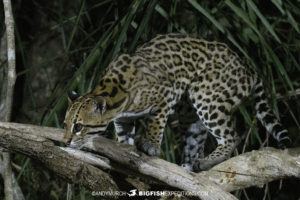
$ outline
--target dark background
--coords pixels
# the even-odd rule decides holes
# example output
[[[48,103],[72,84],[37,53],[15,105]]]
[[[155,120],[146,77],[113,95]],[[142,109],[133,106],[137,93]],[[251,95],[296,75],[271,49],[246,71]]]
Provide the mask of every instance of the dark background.
[[[300,1],[258,0],[230,1],[194,0],[132,0],[55,0],[51,1],[41,0],[16,0],[12,1],[15,20],[18,77],[15,92],[13,118],[15,122],[61,127],[67,105],[66,94],[67,90],[75,90],[82,94],[90,91],[100,80],[106,67],[113,58],[120,53],[131,53],[139,45],[149,40],[157,34],[172,32],[180,32],[211,40],[216,40],[224,42],[240,55],[249,66],[255,68],[265,80],[275,112],[289,132],[295,147],[300,145],[299,128],[300,117],[299,94],[286,96],[288,94],[297,94],[297,89],[300,89],[300,29],[299,25],[300,17]],[[62,199],[66,198],[67,183],[56,176],[44,166],[38,162],[21,155],[13,155],[13,167],[26,199],[40,199],[41,195],[46,199]],[[267,141],[265,129],[257,122],[251,97],[235,110],[233,114],[238,132],[245,137],[251,127],[249,140],[247,144],[242,143],[238,148],[240,154],[244,146],[247,151],[258,149],[263,146],[277,146],[271,138]],[[295,179],[288,179],[281,181],[274,181],[261,188],[254,187],[233,193],[240,199],[300,199],[300,181]],[[175,163],[180,163],[182,158],[181,136],[167,127],[163,145],[163,158]],[[74,199],[93,199],[89,191],[77,186],[72,186]],[[207,152],[214,148],[214,141],[210,138],[207,145]],[[2,37],[4,27],[3,14],[0,18],[0,33]],[[0,190],[0,199],[4,198],[3,190]],[[143,132],[143,126],[139,126],[138,132]],[[4,183],[0,179],[0,189]],[[3,13],[3,6],[1,3],[0,10]],[[278,99],[278,95],[284,96]],[[2,74],[2,63],[0,69]]]

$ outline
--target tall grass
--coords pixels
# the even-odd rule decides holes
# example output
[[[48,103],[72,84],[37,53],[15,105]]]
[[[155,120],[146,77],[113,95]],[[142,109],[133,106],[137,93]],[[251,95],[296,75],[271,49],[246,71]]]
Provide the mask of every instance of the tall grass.
[[[58,83],[58,87],[63,88],[60,92],[54,92],[49,101],[48,109],[39,116],[42,125],[61,127],[67,103],[66,92],[70,90],[76,90],[82,94],[89,92],[98,83],[110,61],[117,55],[121,53],[131,53],[139,45],[160,33],[179,32],[193,35],[203,38],[225,42],[240,55],[249,66],[259,72],[265,82],[271,96],[271,100],[275,113],[289,130],[291,136],[294,140],[296,145],[300,145],[299,129],[298,125],[300,117],[299,95],[291,98],[285,98],[278,101],[276,97],[278,93],[285,94],[289,92],[293,92],[300,87],[300,37],[299,33],[300,7],[299,1],[286,1],[274,0],[270,1],[248,0],[237,1],[227,0],[223,1],[169,0],[164,1],[152,0],[114,1],[116,0],[89,1],[83,0],[74,16],[66,17],[63,11],[68,9],[61,0],[56,1],[58,9],[49,11],[46,7],[40,8],[40,14],[51,16],[56,16],[56,24],[52,25],[49,31],[62,33],[61,41],[64,45],[64,52],[65,62],[60,67],[69,68],[71,62],[75,67],[67,71],[72,72],[66,82]],[[232,113],[238,129],[246,133],[250,131],[249,143],[243,147],[247,150],[265,145],[266,136],[257,122],[252,100],[247,100]],[[29,159],[18,158],[23,165],[18,176],[19,180],[31,182],[25,190],[29,194],[28,199],[38,199],[38,196],[30,195],[34,187],[32,183],[37,181],[30,175],[42,173],[46,178],[40,182],[49,181],[51,199],[61,199],[65,197],[65,183],[57,182],[47,170],[36,169]],[[164,150],[163,157],[169,161],[179,163],[182,157],[178,149],[178,136],[167,128],[164,142],[162,146]],[[26,65],[26,44],[18,34],[18,48],[21,53],[20,62]],[[91,198],[86,191],[82,192],[75,186],[74,191],[76,199]],[[252,190],[246,190],[246,194],[241,192],[236,194],[239,198],[253,197]],[[25,3],[19,3],[15,7],[16,16],[20,9],[30,10]],[[272,199],[272,187],[268,188],[267,198]],[[18,33],[27,31],[17,26]],[[257,190],[258,194],[264,195],[264,190]],[[30,71],[24,71],[23,74],[29,75]],[[284,193],[285,196],[290,196],[295,194]],[[145,130],[141,127],[139,131]],[[28,16],[18,16],[26,18]],[[63,185],[63,190],[59,187]]]

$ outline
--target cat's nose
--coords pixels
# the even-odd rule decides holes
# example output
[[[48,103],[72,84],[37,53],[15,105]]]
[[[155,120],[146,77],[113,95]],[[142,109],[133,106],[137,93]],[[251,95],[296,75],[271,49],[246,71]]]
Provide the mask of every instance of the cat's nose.
[[[64,138],[63,141],[65,144],[65,145],[69,145],[71,140],[70,138]]]

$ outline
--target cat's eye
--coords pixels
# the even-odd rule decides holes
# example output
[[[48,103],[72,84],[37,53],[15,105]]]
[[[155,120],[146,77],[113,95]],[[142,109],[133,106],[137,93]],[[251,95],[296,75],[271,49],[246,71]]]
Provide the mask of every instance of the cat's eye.
[[[77,133],[77,132],[81,131],[82,127],[83,128],[82,124],[77,123],[74,125],[73,132],[73,133]]]

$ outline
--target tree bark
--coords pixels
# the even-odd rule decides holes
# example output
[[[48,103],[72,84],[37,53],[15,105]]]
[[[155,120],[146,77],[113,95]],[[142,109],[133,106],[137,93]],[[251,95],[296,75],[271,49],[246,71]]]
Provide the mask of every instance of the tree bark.
[[[300,178],[300,148],[281,150],[270,148],[265,148],[261,150],[249,152],[232,158],[216,166],[209,170],[197,174],[192,172],[188,172],[176,165],[155,157],[149,157],[138,150],[133,146],[118,143],[114,141],[98,136],[92,136],[86,137],[85,142],[82,148],[98,153],[96,154],[67,147],[57,147],[47,139],[62,141],[64,132],[62,129],[51,128],[20,124],[6,123],[0,122],[0,146],[15,152],[19,152],[39,160],[60,176],[68,181],[83,185],[92,190],[98,191],[109,190],[113,191],[117,190],[109,175],[102,171],[90,165],[96,166],[104,170],[109,170],[114,171],[128,175],[129,174],[149,179],[158,183],[174,187],[189,192],[203,199],[235,199],[235,197],[228,192],[252,186],[260,186],[273,180],[291,177],[295,177]],[[112,185],[110,188],[97,188],[94,184],[93,186],[86,183],[96,181],[95,184],[104,185],[99,180],[104,178],[106,182],[105,186]],[[82,173],[82,169],[100,171],[98,177],[92,176]],[[63,170],[57,170],[63,166]],[[82,174],[78,177],[77,173]],[[90,166],[85,168],[84,165]]]
[[[13,100],[15,81],[16,83],[16,68],[15,45],[14,22],[13,14],[12,9],[11,0],[3,0],[4,15],[7,40],[6,44],[7,50],[7,64],[6,66],[7,70],[6,85],[7,83],[6,91],[0,91],[5,92],[5,96],[2,92],[2,94],[5,98],[4,102],[0,102],[0,110],[3,112],[0,116],[5,121],[9,121],[11,120]],[[2,176],[4,180],[4,188],[5,196],[7,200],[23,200],[24,197],[20,188],[15,179],[15,176],[12,171],[11,166],[11,161],[9,153],[2,153],[2,155],[0,158],[0,163],[2,166],[0,171]]]
[[[284,150],[272,148],[273,147],[267,147],[260,150],[255,150],[240,155],[232,158],[217,165],[210,170],[199,173],[197,176],[207,177],[210,180],[216,183],[224,190],[229,192],[253,186],[261,187],[265,184],[274,180],[289,178],[291,177],[300,178],[300,148],[292,148]]]
[[[35,125],[32,129],[32,135],[26,127],[25,130],[23,124],[19,127],[15,128],[11,127],[5,127],[1,126],[0,131],[0,145],[6,149],[12,152],[16,152],[24,154],[41,162],[47,167],[51,170],[55,172],[57,175],[71,183],[75,183],[86,187],[94,191],[117,191],[119,190],[116,184],[110,176],[110,175],[103,171],[89,164],[85,163],[62,150],[51,141],[43,137],[37,135],[43,135],[48,133],[46,130],[49,130],[49,128],[41,128],[39,131]],[[15,123],[13,126],[17,126]],[[51,136],[51,130],[49,133]]]

